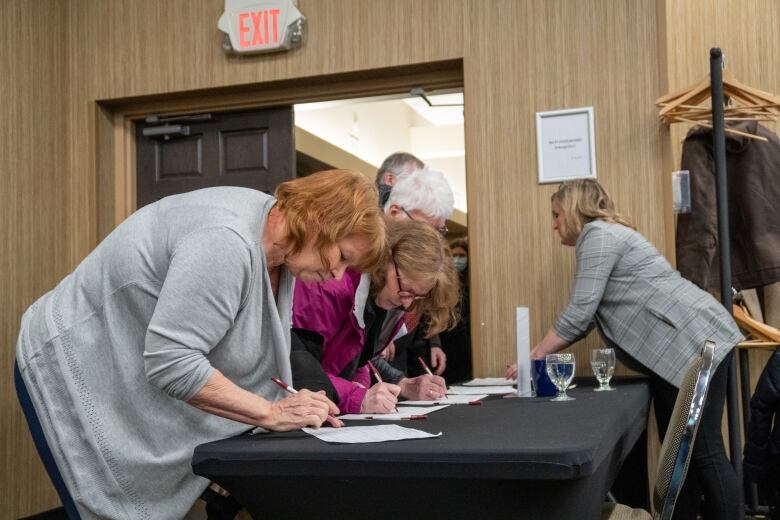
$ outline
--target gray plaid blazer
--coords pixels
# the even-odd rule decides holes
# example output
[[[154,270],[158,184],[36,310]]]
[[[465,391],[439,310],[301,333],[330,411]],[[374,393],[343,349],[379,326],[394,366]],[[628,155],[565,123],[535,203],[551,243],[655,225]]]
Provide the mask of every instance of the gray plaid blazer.
[[[710,339],[716,342],[715,361],[719,363],[734,346],[744,339],[730,314],[712,296],[681,276],[654,247],[650,242],[639,233],[623,225],[597,220],[585,225],[576,243],[576,276],[571,300],[553,325],[555,331],[564,341],[573,342],[585,336],[596,325],[605,340],[623,351],[646,368],[678,388],[691,360],[700,352],[705,340]]]

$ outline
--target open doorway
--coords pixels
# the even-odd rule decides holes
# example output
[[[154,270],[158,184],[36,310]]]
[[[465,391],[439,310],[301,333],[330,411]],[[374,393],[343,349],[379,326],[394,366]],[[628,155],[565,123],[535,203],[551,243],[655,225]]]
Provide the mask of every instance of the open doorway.
[[[449,90],[444,92],[433,92],[423,97],[410,95],[379,96],[300,104],[294,105],[296,154],[299,174],[306,174],[311,166],[318,167],[329,165],[333,167],[357,169],[372,178],[384,159],[394,152],[403,151],[413,154],[431,168],[442,172],[452,188],[455,199],[455,212],[446,225],[450,231],[448,239],[465,235],[467,226],[467,207],[463,106],[463,90]]]

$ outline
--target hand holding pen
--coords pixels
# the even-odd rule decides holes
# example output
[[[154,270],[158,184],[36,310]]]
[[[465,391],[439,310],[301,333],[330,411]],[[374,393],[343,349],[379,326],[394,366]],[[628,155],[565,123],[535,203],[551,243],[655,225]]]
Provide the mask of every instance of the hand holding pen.
[[[272,403],[272,409],[276,419],[279,423],[280,428],[270,428],[277,430],[287,430],[309,426],[319,428],[325,421],[334,427],[342,427],[344,423],[333,415],[340,413],[335,404],[326,397],[324,391],[314,392],[304,389],[300,392],[277,377],[272,377],[273,382],[292,395],[287,398]]]
[[[366,394],[361,405],[361,413],[386,413],[397,412],[396,406],[401,387],[388,383],[384,383],[379,372],[370,360],[368,366],[378,384],[372,386]]]

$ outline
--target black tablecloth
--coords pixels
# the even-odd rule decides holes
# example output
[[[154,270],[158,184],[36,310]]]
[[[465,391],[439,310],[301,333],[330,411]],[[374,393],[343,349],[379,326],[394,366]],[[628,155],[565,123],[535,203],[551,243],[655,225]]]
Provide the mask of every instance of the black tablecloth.
[[[398,421],[401,425],[443,435],[439,438],[368,444],[328,444],[302,432],[274,433],[241,436],[197,446],[193,459],[194,473],[210,478],[232,492],[257,518],[263,513],[300,518],[309,515],[322,517],[325,508],[335,514],[364,513],[372,518],[401,514],[428,518],[504,512],[525,513],[518,518],[568,518],[594,518],[623,460],[645,429],[649,397],[647,385],[642,382],[621,383],[614,392],[594,392],[583,385],[569,392],[577,400],[551,403],[548,398],[488,399],[480,406],[455,405],[429,415],[426,421]],[[355,421],[349,425],[367,425],[373,422]],[[425,510],[410,511],[412,503]]]

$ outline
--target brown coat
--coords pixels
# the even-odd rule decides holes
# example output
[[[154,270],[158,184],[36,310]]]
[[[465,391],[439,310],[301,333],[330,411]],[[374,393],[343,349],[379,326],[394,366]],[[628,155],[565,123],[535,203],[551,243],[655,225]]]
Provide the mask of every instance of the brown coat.
[[[774,133],[754,121],[737,123],[729,127],[767,137],[768,143],[726,133],[726,151],[731,242],[732,284],[736,289],[752,288],[780,281],[780,141]],[[677,267],[681,274],[704,289],[719,289],[719,269],[716,185],[712,147],[712,131],[707,128],[694,128],[689,133],[683,146],[681,170],[690,170],[692,213],[678,215],[676,241]]]

